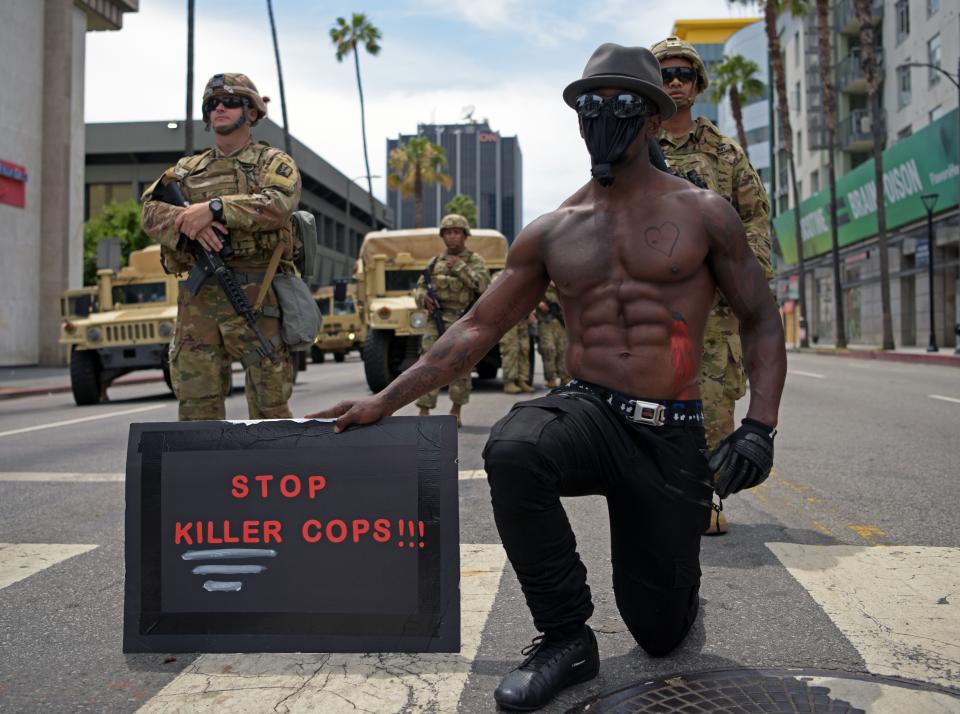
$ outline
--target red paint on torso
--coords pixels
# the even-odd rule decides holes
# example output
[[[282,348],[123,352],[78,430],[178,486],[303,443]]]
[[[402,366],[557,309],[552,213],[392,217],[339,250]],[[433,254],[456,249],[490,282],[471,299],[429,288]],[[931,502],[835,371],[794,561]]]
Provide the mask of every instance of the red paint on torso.
[[[686,322],[680,314],[674,313],[673,318],[671,337],[671,349],[673,373],[673,387],[677,398],[683,398],[683,394],[694,376],[696,363],[693,349]]]

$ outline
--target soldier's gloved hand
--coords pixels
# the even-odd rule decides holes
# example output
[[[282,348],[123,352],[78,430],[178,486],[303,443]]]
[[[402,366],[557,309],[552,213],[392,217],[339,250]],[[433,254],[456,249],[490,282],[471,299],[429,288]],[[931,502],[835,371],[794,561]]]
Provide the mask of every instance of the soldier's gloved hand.
[[[715,475],[715,490],[719,497],[723,498],[747,488],[752,488],[763,482],[769,475],[773,465],[775,429],[759,421],[746,417],[742,422],[742,426],[723,440],[709,458],[708,466]]]

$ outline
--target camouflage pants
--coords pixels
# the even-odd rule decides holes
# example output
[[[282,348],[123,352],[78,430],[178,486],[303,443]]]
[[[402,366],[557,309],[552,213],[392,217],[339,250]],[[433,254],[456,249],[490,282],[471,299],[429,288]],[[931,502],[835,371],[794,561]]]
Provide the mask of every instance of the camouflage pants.
[[[225,399],[229,391],[229,371],[232,362],[240,360],[259,346],[259,342],[242,317],[236,315],[219,286],[208,282],[196,296],[181,288],[178,299],[178,315],[174,339],[170,348],[171,377],[178,400],[180,421],[225,419]],[[292,416],[288,403],[292,389],[292,368],[286,348],[281,345],[278,349],[279,364],[273,364],[266,356],[244,369],[249,418],[254,419],[288,418]],[[277,337],[279,330],[279,319],[261,316],[256,324],[267,339]],[[259,290],[259,283],[243,286],[252,304]],[[276,296],[270,290],[264,304],[276,305]]]
[[[504,384],[511,383],[528,382],[529,373],[530,339],[526,318],[504,334],[499,343]]]
[[[545,379],[548,381],[559,378],[562,383],[568,381],[569,376],[565,368],[565,356],[567,345],[565,327],[557,320],[541,320],[539,324],[538,351],[542,359]]]
[[[700,370],[699,383],[704,412],[706,441],[711,451],[725,437],[734,431],[734,403],[746,393],[746,380],[742,359],[742,349],[739,335],[719,328],[711,315],[708,322],[704,338],[704,351]]]
[[[469,402],[471,387],[471,378],[469,372],[467,375],[454,380],[448,386],[450,398],[453,404],[465,405]],[[416,404],[419,408],[436,409],[439,389],[428,393],[417,399]],[[421,345],[420,355],[426,353],[439,337],[434,329],[423,335]],[[452,323],[445,320],[447,327]]]

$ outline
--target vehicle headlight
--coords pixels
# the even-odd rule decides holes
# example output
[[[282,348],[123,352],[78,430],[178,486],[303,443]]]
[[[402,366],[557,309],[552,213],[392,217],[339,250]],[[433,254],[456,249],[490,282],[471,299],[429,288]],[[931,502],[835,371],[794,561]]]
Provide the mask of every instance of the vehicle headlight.
[[[86,332],[86,337],[88,341],[95,342],[100,341],[102,334],[100,328],[96,327],[89,327]]]
[[[427,314],[422,311],[413,311],[410,316],[410,323],[411,327],[418,329],[424,328],[427,323]]]
[[[352,332],[350,333],[348,333],[348,339],[352,341],[356,339],[356,334]]]
[[[172,336],[174,331],[174,327],[172,323],[168,322],[161,322],[158,327],[158,332],[160,336],[164,338]]]

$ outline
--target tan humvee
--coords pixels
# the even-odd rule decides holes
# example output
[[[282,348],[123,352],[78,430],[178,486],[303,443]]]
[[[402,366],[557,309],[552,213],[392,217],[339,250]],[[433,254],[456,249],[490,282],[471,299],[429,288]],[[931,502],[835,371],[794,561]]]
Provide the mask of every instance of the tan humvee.
[[[317,363],[324,362],[326,353],[332,353],[336,362],[343,362],[347,353],[355,349],[361,352],[367,328],[361,319],[357,306],[357,285],[351,282],[344,285],[345,291],[344,300],[335,300],[335,286],[322,286],[313,293],[323,318],[322,327],[311,350],[312,362]]]
[[[446,250],[437,227],[371,232],[365,236],[355,268],[360,314],[367,330],[362,353],[368,386],[375,392],[381,390],[417,359],[421,339],[430,318],[425,310],[416,307],[414,292],[418,279],[433,258]],[[489,269],[494,273],[504,267],[508,250],[507,239],[498,231],[486,229],[472,229],[465,246],[484,258]],[[500,365],[499,349],[495,346],[475,368],[481,379],[495,378]]]
[[[131,253],[127,265],[116,274],[110,269],[98,270],[98,285],[66,292],[61,304],[64,321],[61,326],[59,342],[70,349],[70,370],[73,395],[77,405],[97,404],[104,398],[108,386],[118,377],[135,370],[162,369],[169,387],[168,347],[174,333],[177,311],[178,282],[176,276],[165,274],[160,263],[160,247],[155,245]],[[84,315],[71,312],[83,309],[84,297],[97,306]]]

